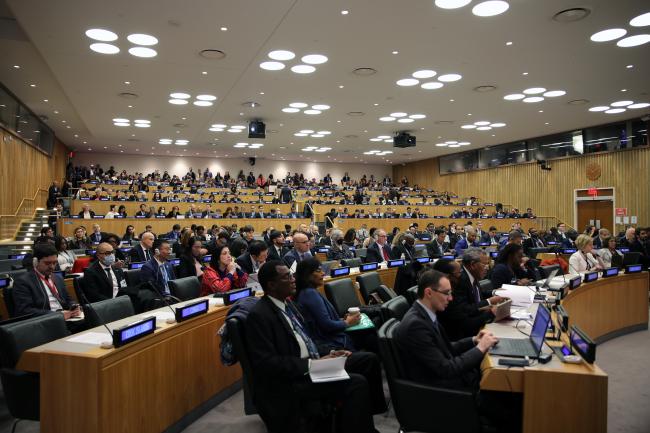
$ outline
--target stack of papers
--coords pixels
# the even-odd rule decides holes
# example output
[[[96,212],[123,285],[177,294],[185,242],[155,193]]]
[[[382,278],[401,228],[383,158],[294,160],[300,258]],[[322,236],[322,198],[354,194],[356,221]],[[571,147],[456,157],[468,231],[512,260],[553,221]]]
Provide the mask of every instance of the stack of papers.
[[[337,381],[349,379],[349,376],[345,370],[344,366],[347,358],[344,356],[339,357],[315,360],[311,360],[309,374],[313,383],[319,383]]]
[[[98,346],[105,342],[108,342],[112,344],[112,336],[105,332],[87,332],[75,336],[66,340],[66,341],[74,343],[89,344]]]
[[[495,295],[504,297],[512,299],[512,306],[527,308],[531,306],[534,299],[535,291],[529,287],[525,286],[510,285],[504,284],[501,288],[495,291]]]

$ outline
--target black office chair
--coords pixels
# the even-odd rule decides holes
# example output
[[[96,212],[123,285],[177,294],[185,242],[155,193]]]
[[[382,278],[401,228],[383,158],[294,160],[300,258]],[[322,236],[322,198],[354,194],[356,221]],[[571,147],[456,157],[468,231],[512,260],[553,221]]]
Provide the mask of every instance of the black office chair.
[[[92,303],[91,302],[92,309],[86,304],[83,305],[85,320],[86,325],[90,328],[96,327],[128,317],[133,316],[135,313],[132,302],[128,296],[121,296]]]
[[[195,276],[190,276],[169,281],[169,287],[172,295],[182,301],[193,299],[199,297],[200,293],[200,283],[199,279]]]
[[[80,276],[73,279],[73,286],[76,296],[77,300],[81,303],[82,303],[84,298],[83,289],[83,282],[84,276]]]
[[[11,278],[9,286],[5,287],[2,292],[2,296],[4,301],[7,312],[10,318],[14,317],[15,313],[15,305],[13,297],[13,279]]]
[[[405,432],[414,431],[429,433],[475,433],[480,431],[479,415],[474,395],[470,392],[459,391],[429,386],[407,380],[406,375],[393,340],[393,333],[399,322],[395,319],[390,319],[382,325],[378,332],[380,353],[386,373],[392,402],[397,420],[400,424],[400,430]],[[436,407],[434,415],[430,412],[432,407]]]
[[[382,302],[385,302],[397,296],[393,291],[383,284],[378,272],[374,271],[358,274],[356,281],[358,282],[360,291],[365,303],[370,305],[374,292],[378,295]]]
[[[341,261],[341,265],[344,266],[354,267],[358,267],[363,263],[362,259],[357,257],[358,258],[342,259]]]
[[[357,248],[355,251],[355,255],[357,258],[361,258],[363,262],[365,260],[367,253],[367,248]]]
[[[9,413],[16,419],[13,424],[11,432],[14,433],[17,425],[20,420],[40,421],[40,379],[39,374],[14,369],[23,352],[29,349],[70,335],[62,314],[48,314],[42,316],[23,318],[18,318],[0,326],[0,377]]]
[[[406,290],[405,295],[404,295],[410,306],[411,305],[418,299],[417,290],[418,292],[418,286],[414,286]]]
[[[622,265],[622,267],[629,265],[633,265],[641,262],[642,254],[639,252],[629,252],[623,254]]]
[[[381,309],[382,315],[384,322],[392,318],[399,320],[401,320],[408,310],[409,310],[410,306],[408,302],[404,296],[400,295],[386,302],[381,305]]]
[[[343,279],[327,282],[324,286],[326,296],[331,302],[338,313],[339,317],[343,317],[347,312],[350,307],[362,307],[358,297],[353,283],[350,278],[345,278]]]
[[[244,323],[236,317],[232,317],[226,320],[228,335],[232,344],[233,351],[239,361],[242,371],[242,382],[244,393],[244,409],[246,415],[252,415],[258,413],[254,403],[254,377],[246,346]]]
[[[541,279],[546,279],[551,273],[552,272],[557,269],[558,270],[557,275],[561,275],[564,273],[563,272],[559,264],[555,264],[551,265],[539,266],[537,269],[539,270]]]
[[[128,287],[134,287],[140,284],[140,269],[134,269],[130,270],[124,270],[124,276]]]
[[[484,279],[479,281],[479,288],[481,292],[482,293],[486,291],[491,291],[494,289],[492,281],[488,279]]]
[[[339,261],[337,260],[328,260],[321,262],[321,266],[326,267],[328,267],[329,270],[334,269],[339,267]]]

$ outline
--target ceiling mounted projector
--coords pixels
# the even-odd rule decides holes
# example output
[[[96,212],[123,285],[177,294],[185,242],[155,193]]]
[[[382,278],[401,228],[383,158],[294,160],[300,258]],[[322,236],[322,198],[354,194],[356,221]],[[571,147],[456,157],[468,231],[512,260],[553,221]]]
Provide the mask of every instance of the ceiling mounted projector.
[[[393,139],[394,147],[400,148],[415,147],[416,145],[416,137],[409,134],[405,132],[401,132],[396,134]]]
[[[265,123],[261,121],[256,120],[249,122],[248,133],[248,138],[264,139],[266,136],[265,132],[266,128]]]

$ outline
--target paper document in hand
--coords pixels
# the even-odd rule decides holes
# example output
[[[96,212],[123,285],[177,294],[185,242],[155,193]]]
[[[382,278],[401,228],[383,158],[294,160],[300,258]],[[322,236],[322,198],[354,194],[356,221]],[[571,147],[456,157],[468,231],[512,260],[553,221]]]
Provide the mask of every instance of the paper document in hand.
[[[317,383],[337,381],[349,379],[349,376],[345,370],[345,363],[347,358],[344,356],[340,357],[312,360],[310,364],[309,374],[313,383]]]
[[[86,332],[88,333],[79,334],[73,337],[66,340],[66,341],[74,343],[90,344],[95,345],[100,345],[105,342],[112,342],[112,336],[105,332]]]
[[[505,297],[512,299],[512,305],[514,306],[528,308],[533,302],[534,298],[535,290],[529,287],[525,286],[510,285],[504,284],[501,288],[495,291],[495,295]]]

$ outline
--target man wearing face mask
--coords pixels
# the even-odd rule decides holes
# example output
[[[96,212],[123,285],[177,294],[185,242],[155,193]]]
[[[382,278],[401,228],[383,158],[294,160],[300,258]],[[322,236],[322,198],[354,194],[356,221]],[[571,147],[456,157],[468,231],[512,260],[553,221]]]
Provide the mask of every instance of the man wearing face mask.
[[[343,243],[344,239],[343,232],[338,229],[333,229],[330,236],[331,242],[331,247],[327,254],[327,260],[336,260],[349,259],[354,257],[354,255],[347,245]]]
[[[95,302],[103,300],[110,299],[126,294],[127,284],[122,270],[113,266],[116,261],[115,251],[112,245],[106,242],[98,244],[96,252],[97,260],[84,271],[83,284],[83,289],[86,296],[90,302]]]

